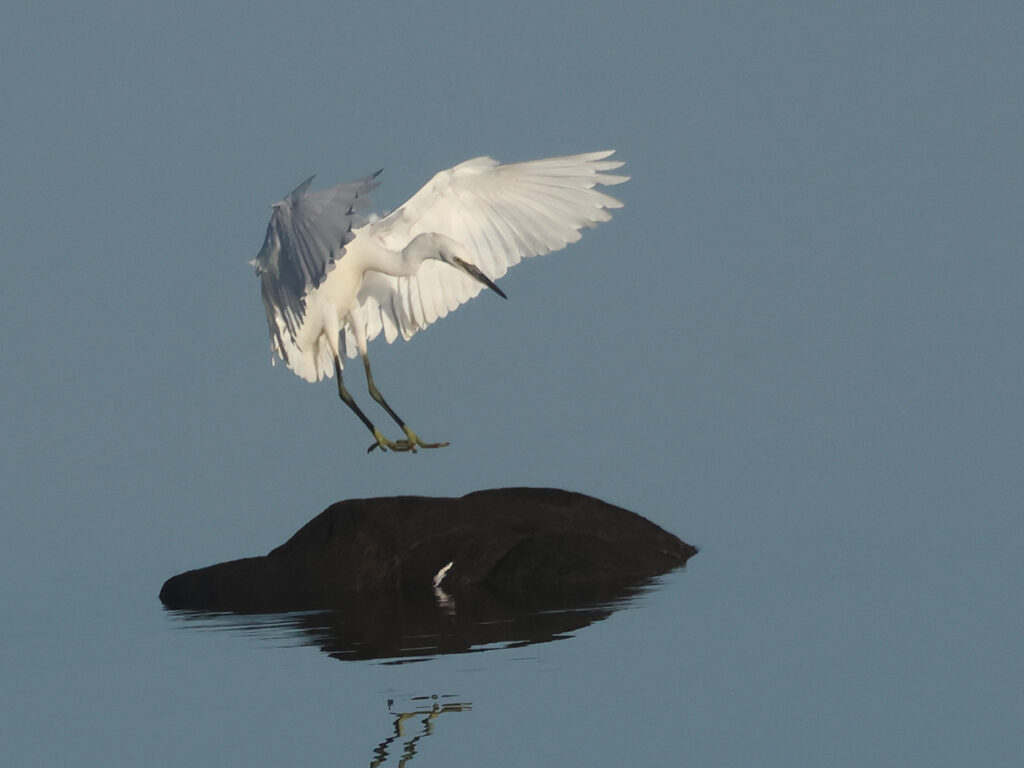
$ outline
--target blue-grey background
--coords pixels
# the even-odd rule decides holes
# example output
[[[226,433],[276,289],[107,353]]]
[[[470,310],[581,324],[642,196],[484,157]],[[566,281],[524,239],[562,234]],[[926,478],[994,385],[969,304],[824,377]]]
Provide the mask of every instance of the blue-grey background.
[[[356,3],[38,2],[0,10],[0,231],[2,235],[2,516],[0,520],[0,753],[9,764],[369,764],[372,748],[391,732],[386,698],[448,692],[473,703],[472,711],[444,716],[416,759],[419,765],[1019,765],[1024,717],[1022,295],[1024,168],[1024,11],[1019,3]],[[451,495],[499,485],[555,486],[586,492],[638,511],[703,549],[649,598],[564,642],[396,667],[342,662],[262,633],[195,631],[163,612],[155,596],[164,578],[186,568],[268,551],[328,504],[342,498],[406,493]],[[324,187],[386,167],[376,206],[394,208],[438,170],[483,153],[508,161],[614,147],[632,174],[616,217],[565,251],[523,264],[501,281],[510,301],[485,294],[408,343],[372,346],[378,384],[424,438],[453,441],[444,451],[366,456],[369,436],[324,383],[313,387],[270,361],[263,311],[251,268],[272,204],[312,172]],[[351,389],[367,403],[357,366]]]

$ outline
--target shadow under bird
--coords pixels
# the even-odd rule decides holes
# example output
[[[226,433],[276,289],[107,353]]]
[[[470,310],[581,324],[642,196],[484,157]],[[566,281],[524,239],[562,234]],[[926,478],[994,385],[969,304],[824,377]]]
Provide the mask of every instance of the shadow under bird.
[[[610,209],[621,208],[621,202],[596,188],[625,182],[629,177],[607,173],[624,165],[611,158],[611,150],[502,165],[488,157],[475,158],[439,173],[405,203],[383,218],[364,214],[381,172],[325,190],[310,191],[312,176],[274,206],[264,243],[253,264],[260,279],[273,352],[297,375],[313,383],[335,373],[339,396],[371,432],[375,441],[368,450],[412,451],[449,445],[423,441],[390,406],[374,384],[366,344],[382,333],[389,344],[399,337],[406,339],[477,295],[485,286],[506,298],[495,282],[522,259],[558,250],[580,239],[580,229],[611,219]],[[405,438],[389,440],[360,409],[342,381],[343,358],[361,356],[370,395],[403,430]]]

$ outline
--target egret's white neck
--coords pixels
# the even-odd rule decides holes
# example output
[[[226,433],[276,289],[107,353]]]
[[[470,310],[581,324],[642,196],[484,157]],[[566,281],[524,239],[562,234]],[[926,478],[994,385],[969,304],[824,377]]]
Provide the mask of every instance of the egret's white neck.
[[[374,247],[367,264],[367,269],[398,277],[415,275],[424,261],[432,259],[446,261],[453,256],[461,256],[465,258],[468,254],[462,255],[466,250],[460,243],[448,237],[435,233],[422,233],[414,238],[400,251],[395,251],[382,246]]]

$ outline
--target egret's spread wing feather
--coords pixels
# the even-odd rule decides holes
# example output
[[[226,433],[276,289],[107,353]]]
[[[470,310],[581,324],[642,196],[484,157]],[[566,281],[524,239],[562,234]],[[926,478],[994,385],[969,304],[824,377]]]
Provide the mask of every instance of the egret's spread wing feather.
[[[379,171],[373,175],[328,189],[310,192],[309,188],[313,178],[306,180],[274,207],[264,242],[255,262],[256,272],[261,278],[263,300],[266,311],[273,350],[288,363],[287,346],[292,346],[305,313],[305,297],[313,289],[320,285],[354,235],[352,231],[367,222],[360,214],[369,204],[367,196],[378,184]],[[285,335],[291,344],[284,344]]]
[[[469,251],[477,267],[494,281],[523,259],[558,250],[580,238],[580,229],[611,219],[610,209],[621,208],[621,202],[596,188],[600,185],[614,185],[626,181],[628,177],[606,173],[622,166],[620,161],[607,159],[614,153],[606,151],[502,165],[487,156],[470,160],[438,174],[402,206],[368,228],[389,249],[399,251],[420,233],[438,233],[461,242]],[[382,331],[389,342],[399,335],[406,339],[479,293],[484,286],[464,273],[436,260],[424,262],[414,277],[395,277],[368,271],[360,295],[356,320],[364,323],[370,340]]]

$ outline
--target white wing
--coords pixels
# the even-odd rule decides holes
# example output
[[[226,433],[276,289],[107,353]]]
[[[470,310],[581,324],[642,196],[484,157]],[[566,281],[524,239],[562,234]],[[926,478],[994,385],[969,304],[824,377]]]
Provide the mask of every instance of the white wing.
[[[605,173],[624,164],[610,159],[612,150],[502,165],[487,157],[472,159],[438,174],[402,206],[381,220],[368,224],[362,234],[379,238],[386,247],[400,252],[415,236],[427,232],[439,233],[459,241],[471,251],[478,267],[494,281],[524,258],[556,251],[580,239],[580,229],[611,219],[610,209],[620,208],[623,204],[595,187],[623,183],[629,177]],[[367,271],[359,297],[360,307],[353,313],[365,324],[367,341],[383,331],[389,344],[399,335],[406,339],[479,293],[484,286],[463,273],[438,261],[425,261],[415,276],[399,278]],[[354,340],[348,332],[345,342],[347,354],[355,356]]]
[[[295,337],[305,314],[305,300],[308,293],[322,283],[353,237],[353,231],[367,221],[358,213],[368,206],[367,196],[378,184],[379,171],[371,176],[324,190],[309,192],[312,176],[274,206],[262,248],[253,263],[261,280],[261,292],[267,316],[272,348],[284,361],[288,362],[287,348],[295,345]]]

